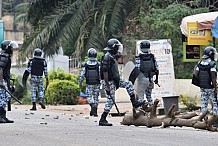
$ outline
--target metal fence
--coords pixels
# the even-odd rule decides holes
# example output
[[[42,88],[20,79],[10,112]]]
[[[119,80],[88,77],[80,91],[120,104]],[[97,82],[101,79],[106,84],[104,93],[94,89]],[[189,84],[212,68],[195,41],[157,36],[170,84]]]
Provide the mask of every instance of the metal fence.
[[[74,58],[70,57],[69,62],[69,67],[70,73],[77,74],[79,74],[81,67],[81,59],[79,58]]]

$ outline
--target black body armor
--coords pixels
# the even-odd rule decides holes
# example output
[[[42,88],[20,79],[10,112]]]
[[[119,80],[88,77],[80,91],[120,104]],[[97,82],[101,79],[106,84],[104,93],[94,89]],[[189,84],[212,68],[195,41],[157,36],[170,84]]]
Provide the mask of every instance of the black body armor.
[[[44,58],[33,58],[32,60],[31,58],[28,64],[29,67],[31,64],[31,74],[37,76],[42,76],[43,75],[44,67],[47,67],[47,63],[46,63]]]
[[[0,51],[0,67],[4,69],[9,62],[10,58],[10,55],[9,54],[4,52],[5,51]]]
[[[155,64],[154,55],[152,54],[141,54],[139,55],[140,59],[140,70],[144,75],[146,77],[152,78],[155,74],[156,69]]]
[[[207,65],[203,65],[199,63],[197,66],[198,66],[199,70],[199,75],[198,73],[199,81],[199,87],[207,89],[209,89],[213,88],[212,83],[212,79],[210,71],[211,68],[214,67],[215,63],[216,62],[212,61]]]
[[[86,84],[91,85],[100,84],[99,69],[99,65],[98,63],[94,65],[91,65],[85,64],[85,68],[86,70],[85,74],[86,80]]]
[[[101,69],[102,71],[102,79],[104,79],[103,74],[103,72],[108,72],[108,79],[109,81],[116,80],[118,78],[120,78],[118,67],[118,65],[114,58],[109,54],[111,53],[106,53],[104,57],[103,58]]]
[[[116,85],[117,90],[119,87],[120,77],[118,67],[118,63],[115,61],[114,56],[113,58],[109,52],[107,52],[103,57],[101,64],[101,79],[105,80],[104,79],[103,71],[104,72],[108,72],[108,81],[114,81]]]

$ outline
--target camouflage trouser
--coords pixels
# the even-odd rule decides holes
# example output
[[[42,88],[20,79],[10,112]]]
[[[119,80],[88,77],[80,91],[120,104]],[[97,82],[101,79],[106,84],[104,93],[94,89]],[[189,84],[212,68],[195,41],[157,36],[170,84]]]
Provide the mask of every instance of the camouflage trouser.
[[[5,90],[0,88],[0,107],[4,108],[5,109],[7,105],[7,103],[11,98],[11,97]],[[3,83],[6,89],[8,90],[8,87],[6,82],[4,80]]]
[[[207,110],[208,105],[208,101],[210,98],[213,108],[213,114],[218,115],[218,111],[217,100],[215,97],[215,89],[206,89],[202,88],[200,89],[201,95],[201,100],[202,102],[201,107],[201,111],[203,112]]]
[[[145,91],[146,98],[150,106],[154,105],[153,104],[153,100],[151,96],[152,92],[152,90],[154,87],[154,82],[150,82],[152,83],[149,83],[149,85]]]
[[[36,102],[37,94],[38,92],[38,96],[40,100],[40,102],[44,102],[44,81],[42,76],[31,76],[30,82],[31,92],[32,102]]]
[[[89,104],[93,104],[94,107],[98,107],[99,99],[100,85],[101,84],[97,84],[95,85],[87,85],[86,88],[87,100]],[[93,95],[93,99],[92,97]]]
[[[114,81],[109,81],[110,89],[110,96],[106,94],[106,85],[104,81],[102,83],[104,87],[104,89],[107,99],[104,109],[104,112],[110,112],[111,109],[114,104],[111,98],[113,98],[115,101],[115,96],[116,86]],[[130,96],[133,95],[134,95],[134,89],[132,84],[133,83],[128,80],[124,79],[120,79],[120,81],[119,85],[121,88],[125,88]]]
[[[154,89],[154,83],[152,79],[151,82],[150,81],[147,87],[144,92],[145,93],[141,93],[142,95],[138,97],[138,101],[142,102],[143,100],[144,102],[144,96],[141,96],[145,94],[147,101],[151,107],[153,104],[153,100],[151,96],[152,92],[153,87]]]

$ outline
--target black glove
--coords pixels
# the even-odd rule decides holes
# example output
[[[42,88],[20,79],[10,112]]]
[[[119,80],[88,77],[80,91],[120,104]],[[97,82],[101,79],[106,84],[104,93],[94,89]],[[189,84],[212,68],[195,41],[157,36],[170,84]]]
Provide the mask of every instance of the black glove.
[[[110,91],[107,91],[106,89],[106,94],[109,95],[110,95]]]
[[[156,78],[154,82],[156,84],[158,84],[158,80]]]
[[[12,93],[16,92],[15,91],[15,87],[11,85],[10,86],[9,91]]]

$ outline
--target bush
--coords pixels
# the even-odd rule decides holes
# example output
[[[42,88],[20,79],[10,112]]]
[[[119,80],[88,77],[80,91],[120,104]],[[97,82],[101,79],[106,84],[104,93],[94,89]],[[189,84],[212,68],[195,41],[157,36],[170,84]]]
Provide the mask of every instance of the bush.
[[[63,70],[58,69],[57,71],[53,71],[49,72],[49,79],[50,81],[58,79],[59,80],[67,80],[77,83],[78,81],[77,76],[73,74],[64,72]]]
[[[180,95],[179,101],[183,103],[186,107],[185,106],[186,110],[190,111],[194,111],[200,109],[199,105],[198,107],[197,104],[197,96],[195,97],[194,98],[182,95]]]
[[[79,96],[80,89],[79,91],[79,86],[74,82],[67,80],[52,80],[52,82],[50,82],[47,90],[45,95],[45,99],[47,103],[48,104],[57,105],[61,104],[68,105],[74,105],[78,103],[77,98],[78,94]]]

